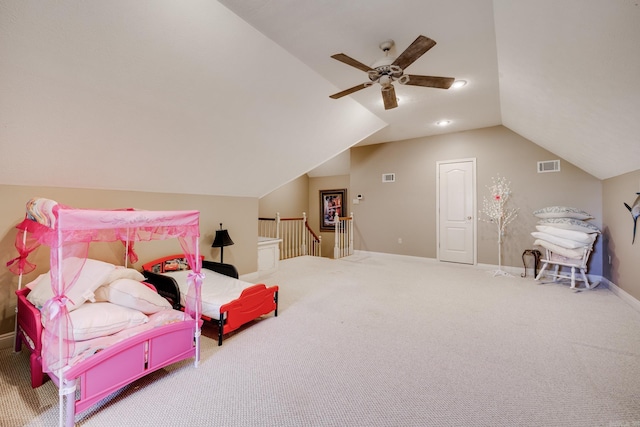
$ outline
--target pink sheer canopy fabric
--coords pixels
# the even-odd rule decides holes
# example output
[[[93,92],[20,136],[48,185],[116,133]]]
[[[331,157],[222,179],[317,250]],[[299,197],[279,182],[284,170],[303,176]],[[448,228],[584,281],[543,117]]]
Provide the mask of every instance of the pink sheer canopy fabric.
[[[36,267],[36,265],[28,261],[29,254],[39,247],[40,243],[35,232],[39,228],[44,226],[34,221],[26,219],[15,227],[22,232],[16,233],[15,246],[18,252],[18,256],[7,262],[6,265],[11,272],[17,275],[31,273]]]
[[[128,255],[135,255],[132,242],[156,240],[178,239],[193,272],[190,277],[188,297],[186,302],[185,315],[198,320],[201,312],[200,288],[202,281],[198,243],[199,233],[199,211],[189,211],[95,210],[71,208],[46,199],[33,199],[27,204],[28,216],[17,228],[28,233],[28,245],[23,244],[23,232],[15,240],[20,255],[9,263],[16,266],[11,270],[19,273],[32,267],[25,258],[39,243],[50,247],[51,280],[54,297],[43,306],[42,315],[48,317],[47,327],[43,333],[43,363],[45,372],[52,372],[67,365],[73,347],[66,296],[73,287],[85,262],[91,242],[113,242],[119,240],[126,243]],[[34,215],[31,208],[35,205],[42,206],[45,212],[36,211]]]

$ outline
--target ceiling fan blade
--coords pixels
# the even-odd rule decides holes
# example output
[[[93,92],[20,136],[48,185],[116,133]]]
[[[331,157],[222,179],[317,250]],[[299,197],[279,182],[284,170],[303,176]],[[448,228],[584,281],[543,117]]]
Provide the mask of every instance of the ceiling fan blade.
[[[450,77],[436,77],[432,76],[410,75],[404,75],[409,77],[407,82],[403,84],[410,85],[428,87],[436,88],[447,89],[452,85],[455,79]]]
[[[373,70],[372,68],[346,55],[342,53],[337,54],[333,55],[330,57],[346,64],[354,67],[366,72]]]
[[[403,69],[403,70],[410,65],[421,56],[434,46],[437,42],[425,36],[421,35],[417,37],[417,38],[393,63],[393,65],[396,65]]]
[[[350,94],[365,88],[371,85],[370,83],[363,83],[361,84],[353,87],[337,93],[329,96],[333,99],[338,99],[342,97]]]
[[[384,104],[385,110],[396,108],[398,106],[396,94],[393,85],[389,85],[389,86],[382,88],[382,96]]]

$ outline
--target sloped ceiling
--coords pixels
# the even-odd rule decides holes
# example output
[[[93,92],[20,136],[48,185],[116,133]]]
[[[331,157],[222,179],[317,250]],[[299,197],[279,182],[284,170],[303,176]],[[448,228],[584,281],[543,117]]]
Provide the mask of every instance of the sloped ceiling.
[[[640,169],[640,47],[640,8],[637,0],[540,0],[532,1],[492,0],[330,0],[307,2],[291,0],[199,0],[79,1],[0,0],[0,183],[260,197],[320,165],[354,145],[384,142],[502,124],[601,179]],[[384,111],[376,86],[334,101],[329,95],[365,81],[364,72],[329,58],[340,51],[369,65],[382,55],[378,45],[387,38],[396,41],[392,53],[398,54],[421,33],[437,41],[437,45],[410,66],[409,73],[464,78],[469,84],[459,91],[398,86],[399,108]],[[447,129],[434,125],[440,119],[452,120]]]
[[[580,0],[558,1],[548,0],[524,1],[494,0],[499,69],[502,121],[505,126],[571,162],[598,178],[605,179],[640,169],[640,3],[636,0]]]
[[[465,88],[455,91],[395,85],[400,102],[397,109],[384,111],[378,87],[369,88],[349,95],[387,122],[388,126],[364,140],[360,144],[390,141],[502,124],[601,179],[640,169],[640,8],[638,0],[493,0],[398,0],[393,2],[374,0],[329,0],[318,2],[255,0],[220,0],[229,8],[341,89],[346,89],[366,80],[365,73],[329,58],[333,53],[344,53],[368,65],[380,57],[379,43],[390,38],[395,40],[397,55],[421,33],[433,39],[438,43],[407,70],[413,74],[449,76],[469,81]],[[439,128],[434,123],[442,119],[452,120],[448,128]]]
[[[385,122],[353,100],[337,105],[324,95],[336,89],[329,82],[215,1],[59,1],[53,2],[1,0],[0,5],[0,184],[34,185],[260,197],[299,176],[385,126]]]
[[[378,84],[332,102],[338,105],[351,97],[388,123],[388,127],[368,137],[362,144],[378,143],[491,126],[501,124],[495,32],[491,0],[396,0],[392,2],[377,0],[328,0],[311,2],[258,0],[219,0],[245,20],[334,84],[337,89],[322,96],[327,97],[333,93],[368,81],[366,73],[330,58],[332,54],[343,53],[369,66],[385,55],[378,45],[391,38],[395,43],[389,54],[396,57],[420,35],[424,35],[436,41],[436,45],[407,68],[407,73],[413,74],[450,77],[470,82],[463,90],[425,88],[395,84],[399,108],[384,110]],[[444,129],[435,123],[442,119],[452,120],[452,124]]]

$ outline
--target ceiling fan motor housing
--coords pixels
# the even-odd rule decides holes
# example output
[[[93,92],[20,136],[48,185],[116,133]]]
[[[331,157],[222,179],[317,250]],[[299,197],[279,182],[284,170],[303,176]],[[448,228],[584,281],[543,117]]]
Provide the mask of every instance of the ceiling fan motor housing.
[[[376,81],[382,77],[387,76],[394,81],[399,78],[403,75],[403,70],[399,67],[395,65],[389,64],[387,65],[380,65],[376,67],[368,72],[368,76],[371,81]]]

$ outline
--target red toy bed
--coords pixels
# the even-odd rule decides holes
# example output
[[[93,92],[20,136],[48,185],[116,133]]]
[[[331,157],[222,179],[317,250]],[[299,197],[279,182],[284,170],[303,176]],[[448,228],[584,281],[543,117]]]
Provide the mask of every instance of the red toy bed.
[[[17,226],[16,246],[20,256],[8,263],[11,271],[20,275],[19,286],[22,281],[22,274],[35,268],[26,258],[40,243],[51,247],[50,273],[39,276],[49,281],[46,286],[26,287],[17,291],[17,323],[15,348],[18,352],[24,342],[31,351],[30,361],[33,388],[42,384],[45,372],[60,389],[59,425],[74,426],[76,413],[85,410],[103,398],[144,375],[181,360],[194,358],[197,367],[199,358],[200,316],[200,257],[198,253],[199,215],[198,211],[148,211],[122,210],[114,211],[73,209],[46,199],[32,199],[27,205],[27,218]],[[133,256],[133,241],[178,238],[192,269],[189,303],[184,311],[175,311],[162,297],[155,295],[167,305],[149,316],[136,310],[113,303],[116,293],[107,294],[106,300],[93,301],[95,287],[90,291],[82,288],[81,282],[87,280],[102,283],[117,267],[98,261],[86,259],[89,243],[95,241],[121,241],[126,244],[128,254]],[[116,311],[137,312],[138,324],[125,321],[130,327],[102,336],[108,330],[95,327],[79,328],[79,318],[85,316],[92,322],[99,317],[85,314],[97,308],[110,310],[119,307]],[[41,308],[29,301],[35,294],[47,289],[53,297],[43,300]],[[99,279],[88,266],[97,266],[110,273]],[[139,287],[150,289],[140,282]]]
[[[223,336],[239,328],[243,325],[259,317],[273,312],[277,317],[278,301],[278,286],[267,286],[263,284],[253,284],[238,279],[237,269],[233,265],[201,260],[204,274],[201,297],[202,301],[202,319],[218,324],[218,345],[222,345]],[[171,255],[150,262],[143,265],[143,272],[147,281],[155,286],[159,293],[173,303],[174,308],[183,309],[187,290],[186,279],[188,274],[189,266],[182,255]]]

